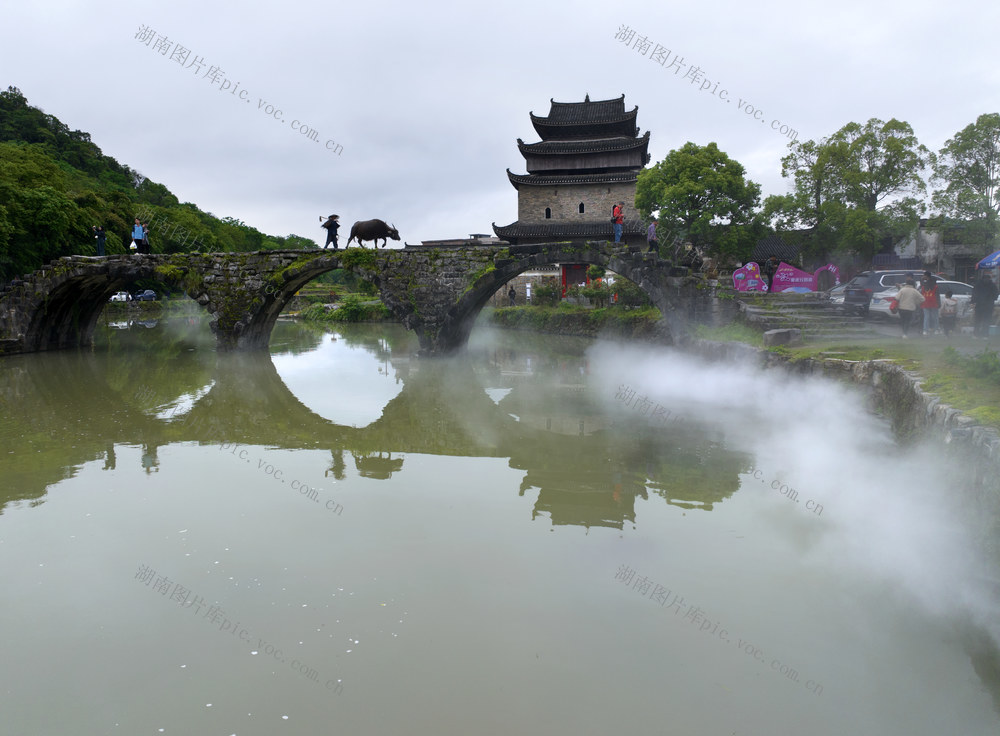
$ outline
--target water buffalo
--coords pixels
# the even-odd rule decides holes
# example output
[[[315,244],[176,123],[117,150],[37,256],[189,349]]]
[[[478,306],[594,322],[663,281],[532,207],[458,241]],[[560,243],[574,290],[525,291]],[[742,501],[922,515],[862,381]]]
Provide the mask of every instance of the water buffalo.
[[[372,220],[355,222],[351,229],[350,237],[346,244],[349,246],[352,240],[357,239],[359,246],[363,247],[363,241],[373,241],[374,246],[377,247],[377,239],[383,239],[383,248],[387,243],[387,239],[391,239],[399,241],[400,237],[396,228],[388,225],[383,221],[379,219]]]

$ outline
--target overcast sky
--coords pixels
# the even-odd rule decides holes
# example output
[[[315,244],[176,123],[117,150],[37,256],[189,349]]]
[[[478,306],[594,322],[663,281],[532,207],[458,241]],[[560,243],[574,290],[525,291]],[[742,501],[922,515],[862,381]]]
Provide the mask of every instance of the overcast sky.
[[[269,234],[321,238],[318,216],[337,213],[343,223],[378,217],[395,223],[405,242],[464,236],[516,220],[516,194],[504,171],[526,172],[515,140],[538,141],[527,113],[548,114],[550,100],[612,99],[624,93],[627,110],[637,105],[640,131],[650,130],[653,163],[689,140],[702,145],[714,141],[770,194],[788,190],[779,168],[788,140],[770,126],[789,125],[801,139],[820,139],[851,121],[898,118],[911,124],[919,140],[933,150],[983,113],[1000,111],[1000,63],[996,54],[1000,4],[969,0],[938,2],[879,0],[720,2],[514,2],[466,3],[382,1],[347,3],[253,1],[247,3],[21,0],[5,5],[0,84],[18,86],[31,104],[90,134],[102,151],[218,217],[233,216]],[[628,45],[615,38],[622,25],[636,32]],[[156,34],[148,46],[135,37],[143,27]],[[296,122],[316,131],[315,140],[291,129]],[[170,56],[188,49],[183,65]],[[165,36],[166,55],[153,48]],[[651,43],[643,56],[639,36]],[[221,69],[216,83],[205,74]]]

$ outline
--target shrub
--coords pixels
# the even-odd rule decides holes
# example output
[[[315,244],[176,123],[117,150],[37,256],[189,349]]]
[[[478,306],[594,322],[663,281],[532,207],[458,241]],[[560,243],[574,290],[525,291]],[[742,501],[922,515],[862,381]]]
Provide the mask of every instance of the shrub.
[[[322,304],[314,304],[302,311],[302,318],[308,321],[331,322],[359,322],[382,321],[390,318],[390,313],[383,303],[366,303],[356,294],[346,294],[341,301],[337,309],[329,310]]]
[[[561,288],[557,285],[543,283],[543,284],[534,289],[532,295],[532,302],[540,306],[555,306],[559,301],[561,297]]]
[[[611,288],[612,292],[617,293],[618,297],[616,304],[628,307],[650,306],[652,303],[648,296],[635,283],[623,278],[618,278]]]
[[[603,283],[592,283],[580,291],[580,294],[585,297],[595,306],[599,308],[607,305],[610,297],[610,291]]]

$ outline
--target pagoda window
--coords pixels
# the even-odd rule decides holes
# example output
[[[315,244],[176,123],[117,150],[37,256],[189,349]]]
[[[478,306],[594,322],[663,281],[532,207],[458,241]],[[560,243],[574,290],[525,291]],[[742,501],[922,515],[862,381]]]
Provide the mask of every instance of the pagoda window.
[[[582,201],[579,205],[579,212],[580,214],[584,214],[585,210],[585,206],[583,202]]]
[[[551,208],[546,207],[548,208],[545,208],[545,219],[551,219]]]

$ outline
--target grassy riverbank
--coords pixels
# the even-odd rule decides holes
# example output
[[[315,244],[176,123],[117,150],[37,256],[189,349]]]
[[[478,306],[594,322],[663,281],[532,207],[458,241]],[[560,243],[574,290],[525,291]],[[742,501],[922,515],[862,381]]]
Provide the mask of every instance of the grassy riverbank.
[[[891,360],[920,376],[924,390],[940,397],[944,403],[954,407],[983,425],[1000,429],[1000,361],[995,340],[989,343],[966,336],[955,336],[951,340],[940,337],[904,341],[893,337],[862,343],[827,342],[817,341],[796,348],[778,347],[769,350],[786,356],[793,362],[808,359],[836,358],[846,360]],[[698,327],[696,337],[710,340],[743,342],[758,347],[763,346],[760,333],[744,325],[734,324],[719,328]]]
[[[333,322],[338,323],[377,322],[388,321],[392,319],[390,312],[380,300],[374,299],[367,299],[355,294],[348,294],[333,306],[322,304],[314,304],[302,310],[298,316],[306,322]]]

